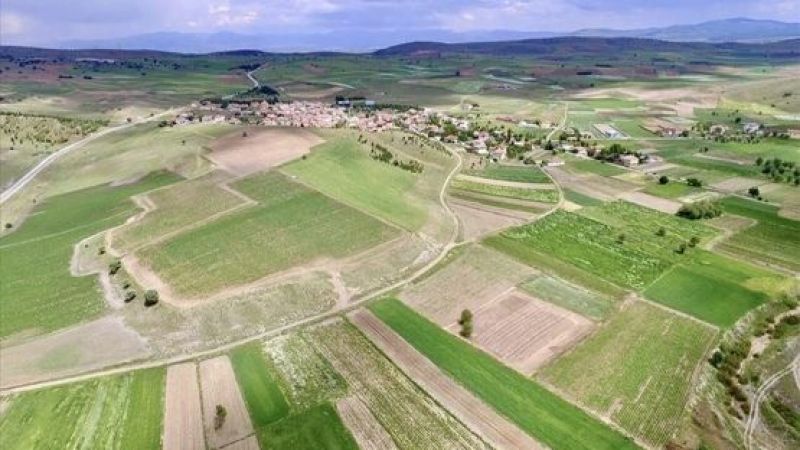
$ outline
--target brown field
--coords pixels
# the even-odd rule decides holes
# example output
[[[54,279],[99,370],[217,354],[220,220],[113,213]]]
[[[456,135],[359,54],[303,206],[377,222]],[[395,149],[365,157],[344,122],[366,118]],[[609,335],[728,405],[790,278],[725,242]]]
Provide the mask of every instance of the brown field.
[[[375,418],[364,403],[355,397],[349,397],[341,399],[337,402],[336,407],[339,415],[342,421],[348,428],[354,437],[359,447],[363,450],[381,450],[385,449],[389,450],[398,448],[397,447],[391,437]]]
[[[669,214],[675,214],[680,208],[683,205],[679,202],[655,196],[642,192],[635,191],[633,192],[629,192],[619,195],[619,198],[635,204]]]
[[[207,156],[214,164],[235,175],[243,176],[281,165],[310,152],[311,148],[323,142],[322,138],[309,131],[300,129],[253,127],[247,129],[247,137],[243,137],[243,132],[239,130],[214,140],[211,144],[212,152]]]
[[[196,365],[192,362],[169,366],[167,372],[163,443],[163,450],[205,450],[206,446],[204,436],[202,412]]]
[[[613,200],[623,193],[632,192],[641,187],[638,185],[625,181],[614,178],[602,176],[590,173],[573,173],[561,167],[549,167],[545,170],[558,181],[557,182],[566,188],[602,201],[609,201]]]
[[[494,299],[504,296],[518,284],[534,274],[534,270],[517,262],[502,254],[480,246],[472,246],[456,259],[428,278],[404,290],[400,295],[401,300],[433,321],[444,327],[448,326],[456,321],[464,307],[475,311]]]
[[[0,387],[7,387],[77,374],[143,358],[150,354],[145,340],[134,331],[128,328],[119,317],[108,316],[47,335],[16,344],[6,343],[0,348]]]
[[[228,356],[220,356],[215,358],[202,361],[199,366],[200,378],[206,435],[212,448],[224,446],[254,433],[253,427]],[[217,404],[223,406],[227,411],[227,415],[222,427],[215,429],[214,423]]]
[[[490,233],[521,224],[532,218],[533,214],[526,213],[521,211],[509,210],[453,198],[449,200],[449,205],[458,217],[462,226],[463,240],[469,241]]]
[[[751,187],[764,185],[768,183],[768,181],[764,180],[741,177],[734,177],[712,184],[712,188],[728,193],[742,192],[745,191]]]
[[[478,346],[491,353],[508,365],[525,374],[529,375],[559,354],[575,345],[593,329],[593,322],[582,316],[549,303],[534,298],[517,291],[513,291],[478,310],[474,311],[474,330],[472,339]],[[452,333],[457,333],[460,327],[456,322],[447,327]]]
[[[471,430],[495,448],[504,448],[537,449],[543,447],[524,432],[504,418],[446,375],[437,367],[370,312],[362,309],[350,315],[351,321],[391,360],[405,373]]]

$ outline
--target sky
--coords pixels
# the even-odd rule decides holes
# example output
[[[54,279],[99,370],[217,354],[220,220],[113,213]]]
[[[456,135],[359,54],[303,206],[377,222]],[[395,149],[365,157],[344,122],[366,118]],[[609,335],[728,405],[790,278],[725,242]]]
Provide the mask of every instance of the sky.
[[[44,45],[76,39],[106,39],[162,31],[197,33],[228,31],[246,34],[352,32],[361,30],[384,32],[432,29],[456,32],[474,32],[484,30],[551,31],[571,31],[583,28],[605,28],[628,29],[691,23],[735,17],[742,17],[800,22],[800,0],[442,0],[124,0],[0,0],[0,43],[7,45]]]

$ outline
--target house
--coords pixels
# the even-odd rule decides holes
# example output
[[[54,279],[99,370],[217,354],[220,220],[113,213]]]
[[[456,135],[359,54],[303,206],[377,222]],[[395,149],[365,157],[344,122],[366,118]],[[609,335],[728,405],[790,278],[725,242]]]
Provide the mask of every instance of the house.
[[[640,161],[638,157],[634,155],[628,154],[624,155],[621,155],[619,158],[620,163],[624,166],[627,167],[633,167],[638,165]]]
[[[758,132],[762,126],[758,123],[754,122],[748,122],[743,124],[743,131],[748,134],[754,134]]]
[[[545,161],[546,166],[551,167],[563,166],[565,163],[564,161],[558,158],[554,158],[554,159],[547,161]]]

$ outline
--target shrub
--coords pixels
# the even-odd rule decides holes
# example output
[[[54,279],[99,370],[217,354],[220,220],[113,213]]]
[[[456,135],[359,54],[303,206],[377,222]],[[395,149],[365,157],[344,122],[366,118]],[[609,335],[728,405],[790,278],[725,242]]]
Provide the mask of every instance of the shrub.
[[[458,322],[461,326],[460,335],[465,338],[470,338],[472,334],[473,330],[473,316],[472,312],[468,309],[464,309],[462,312]]]
[[[687,179],[687,183],[689,186],[696,187],[701,187],[702,185],[702,181],[697,178],[689,178]]]
[[[760,193],[759,188],[754,186],[748,189],[748,193],[751,197],[758,198],[760,197]]]
[[[120,261],[118,260],[111,262],[109,265],[109,273],[110,275],[114,275],[121,269],[122,265]]]
[[[144,302],[145,306],[149,307],[154,305],[158,303],[159,299],[159,295],[157,291],[155,290],[150,289],[145,292],[144,298]]]
[[[682,206],[677,213],[678,216],[693,220],[702,219],[707,219],[717,217],[722,214],[722,209],[718,203],[707,201],[701,201],[699,202],[691,203]]]
[[[656,231],[656,236],[662,237],[666,235],[666,230],[663,226]]]
[[[669,180],[669,179],[666,175],[662,175],[659,179],[659,184],[663,185],[668,184]]]
[[[214,420],[214,426],[215,430],[220,429],[224,425],[227,415],[227,411],[225,407],[221,405],[216,405],[216,412]]]
[[[131,302],[132,301],[136,298],[137,295],[136,292],[132,291],[127,291],[125,295],[124,301],[127,303]]]

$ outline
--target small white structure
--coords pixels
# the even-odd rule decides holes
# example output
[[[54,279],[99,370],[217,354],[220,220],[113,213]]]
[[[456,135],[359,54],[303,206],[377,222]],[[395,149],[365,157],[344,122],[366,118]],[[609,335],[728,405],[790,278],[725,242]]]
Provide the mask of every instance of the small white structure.
[[[638,165],[640,161],[638,157],[634,155],[626,154],[628,155],[623,155],[619,157],[619,159],[622,165],[626,167],[633,167]]]

